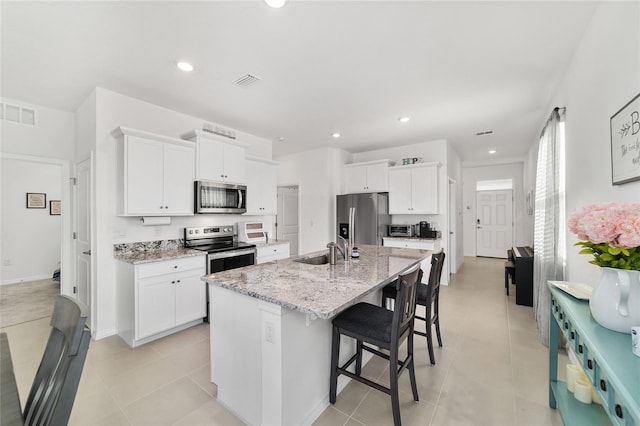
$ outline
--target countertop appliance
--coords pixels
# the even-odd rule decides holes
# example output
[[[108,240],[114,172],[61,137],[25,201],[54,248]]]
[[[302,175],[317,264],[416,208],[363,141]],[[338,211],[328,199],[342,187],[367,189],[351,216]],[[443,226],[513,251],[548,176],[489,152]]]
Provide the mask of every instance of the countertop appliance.
[[[388,227],[388,236],[395,237],[413,237],[415,234],[415,225],[397,224],[389,224]]]
[[[266,243],[268,239],[267,233],[264,229],[264,226],[262,222],[237,222],[238,234],[238,241],[244,242],[259,243]]]
[[[195,207],[193,211],[197,214],[209,213],[228,214],[233,213],[240,214],[246,212],[246,196],[247,190],[246,186],[209,181],[201,181],[194,182],[195,191],[194,198]]]
[[[388,193],[363,193],[361,194],[349,194],[337,196],[337,217],[338,235],[349,241],[352,246],[360,244],[378,245],[382,245],[382,239],[387,233],[387,227],[390,223],[391,217],[388,213]]]
[[[198,227],[190,227],[184,229],[184,247],[204,251],[208,253],[206,257],[206,273],[209,274],[256,264],[256,248],[255,244],[234,241],[233,237],[234,233],[234,225],[226,225],[224,226]],[[209,304],[208,285],[207,288],[207,316],[204,320],[208,322],[209,314]]]
[[[416,236],[420,238],[428,238],[432,239],[437,238],[441,238],[441,232],[436,230],[432,228],[429,222],[425,221],[422,221],[415,225],[416,231]]]

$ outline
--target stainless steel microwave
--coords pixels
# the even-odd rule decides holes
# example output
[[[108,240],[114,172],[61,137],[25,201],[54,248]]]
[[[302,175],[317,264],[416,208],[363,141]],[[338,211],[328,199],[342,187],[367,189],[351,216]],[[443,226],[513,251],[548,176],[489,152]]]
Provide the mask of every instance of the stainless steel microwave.
[[[195,194],[194,198],[195,206],[194,212],[197,214],[206,214],[233,213],[240,214],[246,212],[246,186],[242,185],[230,184],[208,181],[195,181]]]

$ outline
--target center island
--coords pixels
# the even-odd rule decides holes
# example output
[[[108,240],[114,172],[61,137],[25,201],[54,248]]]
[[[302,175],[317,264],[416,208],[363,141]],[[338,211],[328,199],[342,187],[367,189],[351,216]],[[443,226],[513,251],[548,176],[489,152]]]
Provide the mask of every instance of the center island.
[[[360,258],[346,260],[339,258],[336,265],[311,263],[321,262],[327,250],[208,275],[202,278],[209,285],[210,311],[211,381],[218,386],[218,400],[245,423],[252,425],[310,425],[329,404],[329,388],[332,318],[349,307],[361,301],[379,304],[381,288],[396,279],[398,275],[431,256],[432,251],[376,246],[359,245]],[[355,345],[352,339],[342,338],[340,351],[342,363],[354,353]],[[349,379],[340,375],[338,390],[342,390]]]

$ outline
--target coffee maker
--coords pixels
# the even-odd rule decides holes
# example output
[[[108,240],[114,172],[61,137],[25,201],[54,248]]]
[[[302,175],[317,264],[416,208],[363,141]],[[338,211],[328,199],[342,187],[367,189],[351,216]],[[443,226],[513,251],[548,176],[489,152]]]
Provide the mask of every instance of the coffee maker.
[[[416,224],[415,230],[416,236],[420,238],[440,238],[441,236],[440,231],[435,231],[437,230],[432,229],[430,223],[426,221],[422,221]]]

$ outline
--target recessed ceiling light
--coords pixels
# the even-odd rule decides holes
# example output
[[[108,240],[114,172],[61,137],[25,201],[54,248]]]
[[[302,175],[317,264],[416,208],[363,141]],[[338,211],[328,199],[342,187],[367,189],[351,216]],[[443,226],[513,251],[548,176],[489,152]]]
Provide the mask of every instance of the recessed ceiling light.
[[[498,151],[494,150],[489,150],[488,153],[490,154],[494,154]]]
[[[398,118],[398,121],[402,123],[408,123],[406,122],[410,121],[410,117],[405,117],[407,116]]]
[[[335,138],[340,138],[341,136],[341,134],[337,132],[333,132],[335,133],[332,133],[332,137]]]
[[[273,8],[279,8],[283,7],[286,3],[287,0],[265,0],[265,3],[269,6]]]
[[[194,67],[190,63],[182,61],[180,61],[176,64],[179,69],[186,72],[190,72],[193,71]]]

